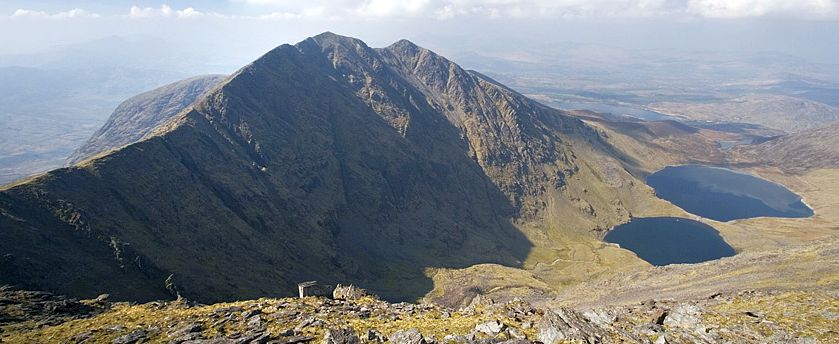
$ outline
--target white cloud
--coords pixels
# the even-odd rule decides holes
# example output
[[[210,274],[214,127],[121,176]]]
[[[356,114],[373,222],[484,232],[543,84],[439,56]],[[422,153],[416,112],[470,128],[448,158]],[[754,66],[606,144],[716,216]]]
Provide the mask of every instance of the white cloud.
[[[129,11],[129,17],[134,18],[147,18],[161,16],[167,16],[171,15],[172,9],[167,5],[161,5],[160,8],[144,7],[132,6]]]
[[[453,20],[464,17],[499,19],[504,18],[515,18],[519,19],[536,18],[558,19],[569,18],[659,17],[700,18],[735,18],[767,16],[812,19],[839,19],[839,0],[309,0],[305,2],[294,0],[227,0],[255,7],[249,12],[264,13],[251,15],[223,14],[212,12],[204,12],[192,7],[175,9],[165,4],[155,7],[131,6],[127,15],[132,18],[193,18],[206,17],[247,20],[321,19],[384,18],[422,17],[443,20]],[[53,18],[100,17],[100,15],[79,9],[55,13],[24,9],[20,9],[11,16],[20,17]]]
[[[176,11],[176,16],[180,18],[200,17],[201,16],[206,15],[202,12],[198,11],[191,7],[189,7],[182,10],[180,10]]]
[[[355,10],[356,13],[363,16],[380,17],[399,15],[416,15],[428,10],[431,3],[431,0],[402,0],[398,1],[386,0],[368,0],[361,3]]]
[[[648,16],[665,14],[665,4],[671,1],[688,1],[686,0],[397,0],[310,0],[305,3],[309,6],[315,4],[325,9],[323,13],[331,16],[348,17],[411,17],[424,16],[442,19],[469,16],[495,18],[509,17],[516,18],[539,17],[555,17],[559,18],[603,16]],[[283,9],[283,12],[296,13],[302,3],[288,0],[231,0],[262,8],[270,7]]]
[[[313,18],[319,18],[324,16],[325,12],[325,7],[321,6],[305,8],[292,12],[280,11],[272,12],[268,14],[256,16],[256,19],[274,20],[283,19]],[[253,17],[239,17],[242,18],[255,18]]]
[[[68,11],[53,13],[48,13],[43,11],[39,11],[24,9],[19,9],[15,11],[12,15],[12,17],[24,17],[45,18],[52,19],[75,18],[97,18],[101,15],[94,13],[81,9],[76,8]]]
[[[130,8],[128,16],[132,18],[145,18],[164,17],[187,18],[194,18],[206,16],[223,17],[227,17],[217,13],[207,13],[199,11],[192,7],[188,7],[180,10],[176,10],[165,4],[157,8],[151,7],[143,7],[133,6]]]
[[[172,16],[174,12],[170,6],[164,4],[158,8],[148,7],[144,7],[132,6],[129,11],[129,17],[134,18],[166,17]]]
[[[294,19],[299,18],[303,18],[303,15],[301,13],[289,12],[270,12],[272,13],[256,16],[257,19],[271,20]]]
[[[811,18],[823,18],[837,16],[837,4],[835,0],[689,0],[687,11],[704,17],[717,18],[733,18],[771,16],[787,16]]]
[[[447,19],[465,16],[497,18],[506,17],[522,18],[531,17],[576,17],[599,16],[645,16],[662,14],[664,5],[669,1],[688,1],[686,0],[311,0],[304,2],[285,0],[229,0],[239,2],[259,8],[268,8],[283,9],[277,13],[298,13],[303,6],[316,6],[324,8],[324,16],[342,17],[414,17],[423,16],[441,19]]]
[[[640,17],[661,15],[667,12],[667,0],[482,0],[439,0],[426,7],[432,8],[431,14],[440,19],[446,19],[463,16],[473,16],[493,18],[575,18],[598,17]]]
[[[335,13],[345,12],[350,14],[375,17],[426,16],[447,19],[466,16],[496,18],[580,18],[603,17],[660,17],[685,16],[717,18],[730,18],[772,16],[821,19],[837,17],[837,0],[403,0],[399,1],[387,0],[310,0],[327,8],[326,12]],[[291,7],[294,3],[287,0],[243,0],[248,3],[264,6],[276,6]]]
[[[295,3],[295,1],[291,0],[235,0],[233,1],[240,2],[244,2],[248,4],[261,5],[286,5]]]

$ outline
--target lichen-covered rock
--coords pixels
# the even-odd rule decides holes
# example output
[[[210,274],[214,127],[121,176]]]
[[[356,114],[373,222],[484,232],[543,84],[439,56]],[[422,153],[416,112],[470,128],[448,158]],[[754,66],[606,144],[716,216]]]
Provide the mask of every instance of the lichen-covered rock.
[[[201,323],[193,322],[177,329],[177,330],[171,332],[170,337],[178,337],[189,334],[201,332],[205,328]]]
[[[80,300],[52,294],[47,292],[18,290],[9,286],[0,286],[0,324],[13,323],[25,321],[34,321],[43,325],[56,324],[69,320],[87,317],[103,312],[110,308],[111,304],[107,301],[107,297],[102,295],[92,300]]]
[[[602,310],[591,310],[583,312],[583,316],[590,321],[598,326],[604,327],[613,323],[618,319],[615,315],[601,309]]]
[[[332,295],[334,299],[339,300],[355,300],[368,295],[368,292],[364,289],[355,286],[351,284],[345,286],[341,284],[338,284],[333,291]]]
[[[351,328],[343,328],[341,329],[328,329],[324,337],[323,344],[360,344],[361,342],[355,331]]]
[[[127,334],[119,337],[113,340],[112,344],[133,344],[139,342],[147,337],[147,332],[141,329],[138,329]]]
[[[155,302],[144,304],[115,303],[109,311],[88,318],[67,318],[55,325],[35,322],[0,323],[0,339],[3,343],[110,342],[116,338],[118,343],[218,344],[234,343],[291,344],[299,343],[350,344],[391,342],[395,344],[524,344],[537,339],[545,344],[567,343],[641,343],[645,344],[678,343],[839,343],[833,324],[822,314],[836,301],[835,293],[816,294],[811,292],[775,295],[755,294],[728,296],[689,301],[659,301],[628,305],[605,306],[582,312],[567,308],[547,309],[537,308],[511,312],[510,303],[498,303],[465,313],[440,306],[394,303],[368,298],[352,301],[339,301],[323,298],[262,299],[217,305],[201,305],[179,302]],[[664,326],[650,322],[656,318],[662,309],[674,314]],[[20,305],[16,309],[43,307],[42,300]],[[349,327],[368,330],[359,338]],[[0,298],[0,310],[14,300]],[[45,294],[30,294],[48,299],[56,298]],[[784,322],[798,316],[793,324]],[[382,333],[393,333],[387,338]]]
[[[560,308],[554,310],[546,311],[544,315],[537,325],[538,331],[538,340],[546,344],[555,344],[564,341],[578,341],[586,343],[601,343],[602,339],[608,337],[608,334],[602,329],[591,323],[578,313],[567,309]]]
[[[397,331],[388,337],[390,342],[394,344],[425,344],[424,338],[420,331],[416,329],[409,329],[405,330]]]
[[[503,331],[506,327],[501,321],[497,320],[479,324],[474,328],[473,333],[482,333],[493,337],[497,335]]]
[[[695,305],[685,303],[687,304],[682,304],[673,309],[665,318],[663,324],[667,326],[689,327],[690,328],[695,327],[701,324],[700,314],[701,310]]]
[[[663,325],[666,318],[668,314],[666,310],[662,309],[656,309],[653,311],[653,315],[651,318],[651,322],[652,324]]]
[[[366,339],[369,342],[377,343],[381,343],[385,341],[385,337],[379,332],[377,330],[371,329],[372,330],[368,330],[367,334]]]

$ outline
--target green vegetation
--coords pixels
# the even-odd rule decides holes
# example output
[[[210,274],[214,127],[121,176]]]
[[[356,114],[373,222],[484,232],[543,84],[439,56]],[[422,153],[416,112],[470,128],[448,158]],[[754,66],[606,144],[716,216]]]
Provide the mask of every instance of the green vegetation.
[[[722,303],[710,307],[711,312],[705,314],[704,321],[717,324],[722,328],[745,328],[768,337],[772,335],[777,329],[781,328],[798,337],[813,337],[820,343],[831,343],[839,341],[839,296],[832,292],[808,292],[793,291],[782,293],[763,295],[746,294],[727,303]]]
[[[299,280],[357,283],[389,299],[418,300],[435,287],[425,268],[465,268],[482,262],[514,267],[554,264],[557,258],[587,256],[599,233],[641,211],[654,196],[630,174],[598,132],[566,113],[545,107],[477,73],[466,71],[444,58],[404,40],[382,49],[371,49],[359,40],[327,33],[293,45],[281,45],[230,77],[186,110],[152,128],[158,120],[146,122],[142,110],[136,118],[147,134],[144,139],[70,168],[57,170],[0,191],[0,250],[4,255],[0,282],[87,298],[107,292],[117,299],[145,301],[171,296],[163,283],[171,274],[178,293],[204,302],[288,295]],[[120,137],[123,125],[104,128],[101,137]],[[540,247],[539,261],[529,258],[534,246]]]
[[[536,312],[524,317],[514,318],[507,315],[510,309],[522,303],[512,303],[504,305],[479,305],[456,311],[429,305],[390,304],[372,297],[366,297],[354,301],[344,302],[315,297],[302,298],[263,299],[207,305],[190,306],[182,302],[137,304],[117,303],[104,313],[88,318],[75,319],[50,326],[41,326],[31,321],[4,327],[0,339],[11,343],[24,342],[63,342],[81,338],[89,338],[86,343],[109,343],[134,331],[143,330],[147,336],[143,342],[156,343],[166,343],[183,334],[178,331],[186,327],[201,327],[200,334],[206,338],[222,337],[246,333],[253,330],[253,320],[249,326],[248,317],[259,315],[261,327],[273,338],[289,337],[288,332],[293,330],[296,336],[322,338],[327,329],[352,327],[359,335],[366,335],[370,329],[386,337],[400,330],[416,328],[426,337],[441,340],[448,335],[468,336],[478,324],[498,320],[532,339],[537,336],[532,326],[539,316]],[[299,326],[310,318],[321,322],[308,326]]]

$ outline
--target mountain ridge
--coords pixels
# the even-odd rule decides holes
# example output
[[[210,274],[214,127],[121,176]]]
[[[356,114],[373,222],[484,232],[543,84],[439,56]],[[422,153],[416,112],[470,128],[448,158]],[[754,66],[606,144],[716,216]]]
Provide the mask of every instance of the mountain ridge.
[[[141,140],[144,136],[185,108],[226,77],[222,75],[204,75],[189,78],[166,85],[130,98],[119,105],[114,111],[103,126],[92,135],[81,147],[77,148],[67,160],[68,165],[73,165],[98,154],[113,149]]]
[[[352,281],[390,298],[418,298],[432,288],[425,267],[462,267],[488,262],[521,268],[537,238],[556,238],[571,230],[579,235],[629,218],[632,199],[645,190],[633,186],[633,177],[607,151],[597,132],[581,122],[464,70],[451,61],[404,41],[376,51],[357,40],[328,33],[291,45],[281,45],[241,69],[139,141],[74,167],[60,169],[0,191],[0,222],[4,228],[0,248],[7,260],[0,282],[82,296],[106,292],[123,299],[146,300],[165,297],[164,279],[186,296],[207,301],[289,294],[299,280]],[[606,180],[605,186],[593,186],[584,178]],[[577,150],[598,163],[589,163],[574,154]],[[50,242],[54,250],[37,249]]]

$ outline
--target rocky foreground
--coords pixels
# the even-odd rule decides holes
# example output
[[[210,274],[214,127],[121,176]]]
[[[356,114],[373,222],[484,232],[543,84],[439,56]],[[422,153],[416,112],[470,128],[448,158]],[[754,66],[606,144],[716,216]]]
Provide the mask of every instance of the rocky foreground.
[[[13,290],[7,287],[0,291],[0,343],[315,343],[334,344],[367,342],[405,344],[458,343],[768,343],[838,343],[839,337],[839,293],[789,292],[782,293],[748,292],[731,295],[715,295],[706,299],[687,302],[650,301],[628,306],[582,309],[560,308],[545,311],[519,299],[499,303],[477,297],[470,306],[455,310],[431,304],[387,303],[351,287],[338,290],[333,298],[320,297],[264,299],[207,305],[192,304],[184,300],[139,304],[109,302],[106,295],[92,300],[67,299],[49,293]]]

